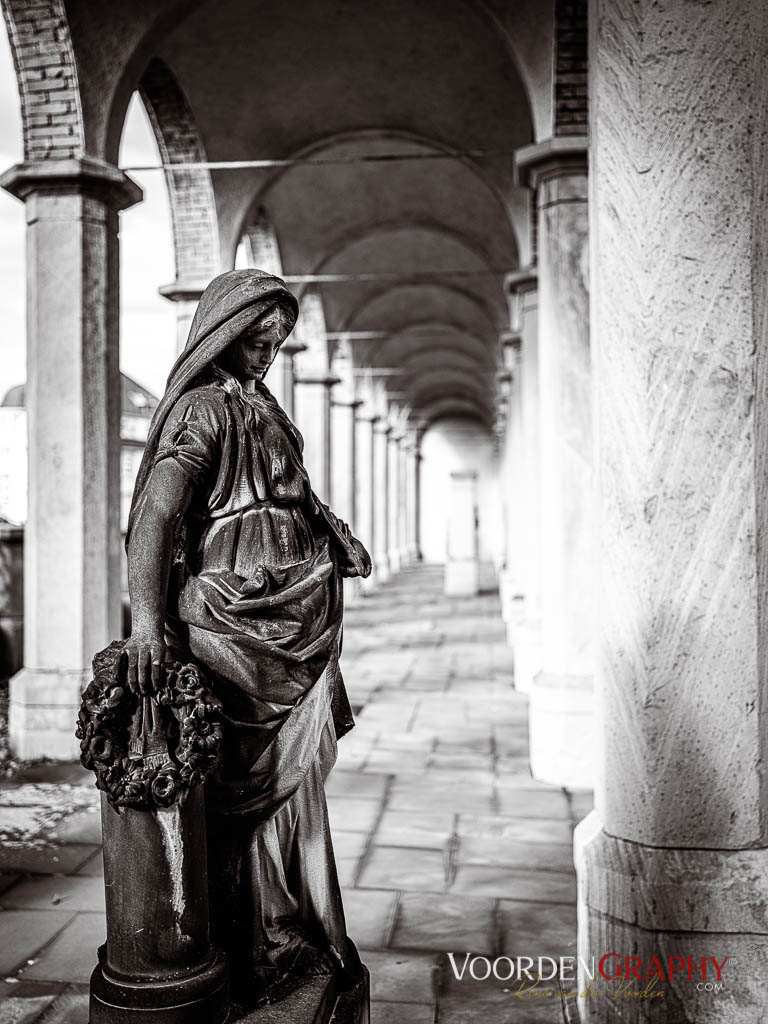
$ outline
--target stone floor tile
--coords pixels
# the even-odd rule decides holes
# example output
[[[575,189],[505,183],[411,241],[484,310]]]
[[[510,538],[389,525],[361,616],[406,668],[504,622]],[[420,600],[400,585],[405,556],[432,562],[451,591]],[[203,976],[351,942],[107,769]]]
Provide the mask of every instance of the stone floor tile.
[[[87,861],[86,861],[78,868],[74,874],[76,876],[94,876],[103,879],[104,871],[103,857],[101,848],[98,848]]]
[[[570,819],[570,809],[565,794],[558,790],[551,790],[529,791],[499,786],[497,790],[497,808],[501,814],[524,817]]]
[[[538,843],[556,843],[572,846],[572,828],[570,822],[560,819],[514,818],[497,815],[476,815],[463,813],[458,816],[457,832],[460,837],[465,837],[480,841],[484,838],[491,840],[502,840],[529,844]],[[535,856],[536,850],[530,850],[530,856]]]
[[[493,914],[495,901],[485,898],[477,898],[467,895],[447,895],[434,893],[404,892],[401,896],[392,943],[393,948],[406,948],[428,950],[462,952],[468,949],[481,953],[493,950]]]
[[[380,804],[377,800],[337,796],[331,796],[327,801],[330,820],[333,831],[368,831],[373,828],[379,815]]]
[[[70,985],[58,996],[37,1024],[84,1024],[88,1020],[89,994],[87,986],[81,985]]]
[[[106,939],[106,928],[103,914],[93,913],[81,913],[76,915],[63,931],[37,959],[34,964],[25,968],[23,975],[24,979],[38,979],[48,981],[61,981],[87,984],[97,960],[97,949]]]
[[[379,1000],[371,1002],[371,1024],[433,1024],[435,1017],[435,1005],[428,1003],[399,1003]]]
[[[366,771],[383,772],[389,773],[422,771],[426,768],[429,756],[429,751],[384,749],[376,748],[369,753],[364,766]]]
[[[90,809],[78,811],[59,822],[55,829],[55,836],[58,841],[64,843],[74,843],[100,845],[102,841],[101,818],[98,807]]]
[[[358,857],[345,857],[336,856],[336,865],[339,884],[343,887],[352,887],[356,883],[360,858]]]
[[[359,859],[368,845],[370,833],[368,832],[339,831],[333,833],[333,847],[336,858],[347,859]]]
[[[9,975],[34,955],[72,921],[74,914],[63,910],[50,910],[46,911],[0,911],[0,974]]]
[[[75,843],[58,846],[32,846],[8,843],[0,849],[0,870],[44,874],[70,874],[92,857],[95,851],[95,846]]]
[[[482,980],[471,978],[466,967],[459,981],[447,960],[441,964],[440,987],[438,999],[440,1024],[513,1024],[564,1024],[559,988],[556,982],[521,983],[516,979],[501,981],[492,976]],[[457,966],[460,971],[464,966],[464,958],[455,957]],[[475,971],[484,973],[486,966],[479,963]]]
[[[10,872],[6,873],[0,873],[0,898],[3,893],[17,882],[21,877],[20,873],[14,872]]]
[[[382,846],[413,847],[443,850],[452,833],[455,815],[449,810],[436,812],[404,811],[395,811],[386,809],[374,834],[374,844]]]
[[[383,796],[390,778],[385,774],[363,773],[341,770],[337,768],[331,774],[325,787],[327,796],[340,796],[362,798],[379,799]]]
[[[498,839],[465,837],[460,839],[455,856],[458,864],[467,864],[519,868],[534,867],[538,871],[549,870],[567,872],[573,868],[573,849],[571,844],[555,843],[537,843],[534,849],[529,843],[513,841],[507,838]]]
[[[576,955],[577,919],[576,906],[572,903],[554,903],[546,905],[515,900],[500,900],[498,914],[501,937],[501,949],[508,955],[550,956],[554,957]]]
[[[393,922],[398,898],[396,892],[387,890],[362,889],[346,888],[343,892],[343,901],[348,933],[361,950],[380,949],[387,945]]]
[[[576,898],[576,883],[574,874],[564,872],[525,870],[508,868],[467,865],[459,865],[451,889],[455,892],[464,892],[495,897],[554,903],[574,903]]]
[[[9,910],[21,910],[25,909],[46,910],[52,907],[67,911],[78,912],[89,911],[104,912],[104,881],[98,877],[87,877],[37,876],[22,881],[4,894],[2,898],[3,908]]]
[[[6,995],[5,992],[0,992],[0,1024],[33,1024],[39,1020],[43,1012],[55,999],[56,993],[42,994],[34,994],[30,993],[24,996],[14,993]],[[4,989],[12,989],[13,986],[5,985]]]
[[[471,751],[457,752],[446,752],[442,750],[438,750],[430,755],[428,765],[429,769],[436,769],[452,771],[476,771],[491,772],[493,768],[492,755],[482,752]]]
[[[442,853],[432,850],[412,849],[404,849],[393,847],[374,847],[369,853],[357,884],[362,887],[420,891],[425,892],[443,892],[446,886],[446,859]]]
[[[431,778],[417,782],[413,780],[396,780],[390,791],[387,806],[390,810],[431,811],[439,809],[456,813],[464,812],[489,813],[494,807],[490,785],[463,788],[457,784],[451,785],[439,784]]]
[[[371,975],[371,996],[373,1001],[380,1000],[399,1003],[433,1004],[435,996],[436,976],[439,970],[438,959],[435,955],[397,952],[391,951],[367,952],[365,960]]]

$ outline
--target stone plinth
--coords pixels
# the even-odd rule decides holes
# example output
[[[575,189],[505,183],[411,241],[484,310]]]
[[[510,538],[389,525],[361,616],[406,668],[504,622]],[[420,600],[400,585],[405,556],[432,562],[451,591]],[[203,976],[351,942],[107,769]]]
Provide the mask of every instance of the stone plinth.
[[[477,474],[473,472],[451,472],[450,502],[448,510],[447,542],[444,591],[447,596],[474,596],[478,591],[479,576],[477,500]]]
[[[765,345],[768,134],[759,82],[768,46],[768,9],[743,0],[696,10],[683,0],[640,0],[633,15],[644,24],[641,34],[609,0],[594,4],[593,246],[595,291],[592,312],[599,447],[599,636],[597,694],[603,713],[604,779],[597,792],[598,817],[579,831],[580,943],[592,956],[616,946],[641,956],[651,943],[661,952],[732,955],[739,961],[724,994],[700,993],[695,986],[669,985],[668,1015],[640,1018],[640,1008],[627,1004],[627,1019],[756,1023],[764,1019],[767,942],[764,917],[768,844],[763,707],[768,633],[765,616],[768,452]],[[584,1020],[592,1024],[613,1020],[607,1006],[584,1005]],[[651,85],[642,69],[653,68]]]
[[[9,726],[12,747],[19,756],[73,759],[78,755],[73,730],[84,676],[93,651],[101,648],[120,631],[119,440],[120,391],[118,364],[118,211],[140,201],[141,190],[117,168],[86,158],[18,165],[1,177],[0,184],[26,203],[27,223],[28,424],[29,438],[29,512],[25,535],[24,670],[11,680]]]
[[[529,717],[530,762],[532,775],[538,780],[561,787],[567,778],[569,789],[593,789],[594,783],[595,742],[596,738],[593,683],[592,677],[539,674],[530,692]]]

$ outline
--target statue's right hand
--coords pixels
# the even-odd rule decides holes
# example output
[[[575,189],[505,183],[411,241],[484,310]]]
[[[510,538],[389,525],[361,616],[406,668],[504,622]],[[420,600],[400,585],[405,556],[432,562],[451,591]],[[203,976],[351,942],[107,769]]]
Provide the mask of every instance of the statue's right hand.
[[[124,661],[127,682],[130,689],[142,695],[151,695],[162,680],[162,668],[166,655],[166,645],[163,637],[156,635],[147,635],[135,632],[125,643],[122,654]]]

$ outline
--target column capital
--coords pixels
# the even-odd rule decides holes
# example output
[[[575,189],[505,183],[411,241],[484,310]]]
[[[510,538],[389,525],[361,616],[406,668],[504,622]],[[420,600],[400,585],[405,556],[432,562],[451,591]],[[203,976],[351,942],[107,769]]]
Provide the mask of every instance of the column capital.
[[[516,184],[536,190],[542,181],[546,179],[581,173],[587,175],[588,163],[588,141],[586,136],[556,136],[544,141],[523,147],[514,153],[514,175]]]
[[[504,278],[505,289],[509,294],[516,295],[520,295],[538,289],[538,271],[536,266],[531,266],[513,272],[507,273]]]
[[[289,336],[280,347],[280,350],[284,355],[292,357],[306,350],[308,346],[296,338],[293,338]]]
[[[347,400],[343,399],[338,399],[334,397],[331,402],[332,406],[348,408],[355,410],[364,404],[362,399],[355,398]]]
[[[330,373],[324,374],[312,374],[308,373],[296,377],[295,382],[298,385],[323,385],[330,389],[337,384],[341,382],[341,378]]]
[[[209,280],[198,279],[194,280],[178,280],[158,288],[159,294],[173,303],[180,302],[198,301],[209,282]]]
[[[143,189],[117,166],[89,157],[71,159],[22,162],[13,166],[0,175],[0,187],[24,202],[33,194],[67,194],[78,193],[91,195],[118,211],[131,207],[143,199]]]

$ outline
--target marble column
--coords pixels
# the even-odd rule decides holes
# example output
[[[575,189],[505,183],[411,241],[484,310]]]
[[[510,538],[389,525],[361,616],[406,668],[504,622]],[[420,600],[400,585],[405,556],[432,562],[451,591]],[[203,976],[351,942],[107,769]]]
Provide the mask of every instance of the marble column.
[[[177,280],[171,284],[163,286],[159,289],[160,294],[174,304],[176,315],[176,355],[180,354],[185,347],[194,315],[200,298],[209,281],[196,280],[192,281],[183,281]]]
[[[389,533],[390,474],[389,439],[391,428],[385,418],[375,420],[373,427],[373,465],[374,547],[373,554],[374,568],[377,582],[384,582],[390,578],[391,572],[389,557],[390,540]]]
[[[522,609],[515,609],[516,615],[507,617],[508,637],[514,652],[514,680],[516,689],[529,693],[535,677],[541,669],[541,553],[539,420],[540,416],[538,336],[538,280],[535,268],[528,268],[509,275],[506,280],[510,307],[510,329],[503,338],[505,357],[515,370],[515,388],[518,401],[521,456],[517,464],[520,474],[518,485],[510,497],[517,505],[513,528],[520,531],[520,546],[513,541],[510,550],[511,558],[517,555],[518,565],[512,584],[515,592],[522,594]]]
[[[118,211],[141,201],[141,189],[117,168],[89,158],[15,165],[0,178],[1,186],[25,202],[27,219],[27,275],[29,502],[24,564],[24,669],[10,680],[9,739],[17,757],[76,758],[79,748],[73,734],[82,685],[88,680],[92,655],[120,635],[119,428],[120,402],[118,330]]]
[[[444,589],[446,596],[472,597],[478,592],[479,576],[478,543],[477,476],[474,471],[451,473],[447,531],[447,544]]]
[[[757,1024],[764,1020],[768,963],[768,789],[765,699],[768,682],[768,498],[768,279],[768,125],[765,114],[764,68],[768,49],[768,7],[743,0],[700,7],[681,0],[637,0],[631,14],[643,24],[643,33],[609,0],[594,3],[592,180],[593,336],[599,497],[597,690],[603,754],[595,810],[576,830],[576,858],[579,881],[579,953],[591,957],[615,950],[623,955],[694,958],[693,981],[682,972],[656,985],[663,998],[622,1001],[621,1020],[631,1024],[694,1021],[698,1024]],[[615,1021],[618,1010],[607,1001],[584,999],[580,1013],[587,1024]],[[720,994],[702,985],[701,956],[726,960]],[[711,961],[707,981],[717,980]]]
[[[540,558],[541,666],[531,685],[529,718],[531,770],[536,778],[557,785],[590,788],[594,782],[593,663],[593,531],[591,390],[588,299],[588,229],[586,140],[579,137],[556,137],[517,152],[516,167],[520,182],[532,188],[536,203],[538,250],[538,368],[539,372]]]
[[[418,532],[418,465],[420,457],[415,436],[411,435],[407,440],[405,452],[405,465],[406,499],[405,506],[406,524],[405,528],[407,559],[408,563],[412,564],[420,559]]]

